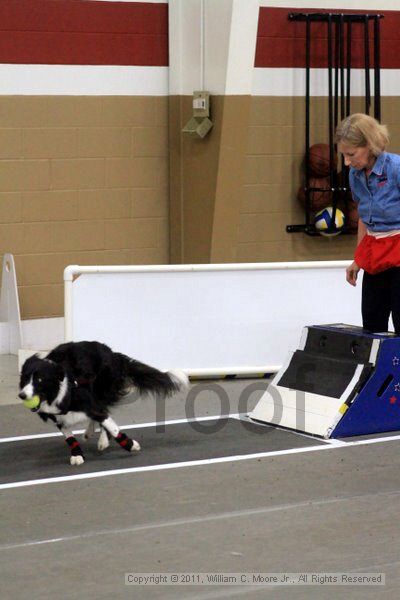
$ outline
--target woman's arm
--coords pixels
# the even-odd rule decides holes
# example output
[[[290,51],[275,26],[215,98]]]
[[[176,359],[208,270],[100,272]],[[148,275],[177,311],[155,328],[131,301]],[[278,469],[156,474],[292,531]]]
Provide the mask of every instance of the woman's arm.
[[[346,269],[346,278],[347,282],[354,286],[356,286],[357,279],[360,268],[354,260],[351,265]],[[358,245],[367,233],[367,229],[364,223],[359,218],[358,222],[358,226],[357,245]]]

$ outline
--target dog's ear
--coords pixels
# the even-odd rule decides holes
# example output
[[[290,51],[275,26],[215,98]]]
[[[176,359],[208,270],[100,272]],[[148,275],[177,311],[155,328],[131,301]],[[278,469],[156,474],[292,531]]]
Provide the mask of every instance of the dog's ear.
[[[39,358],[39,353],[38,355],[37,353],[32,355],[27,359],[25,360],[21,368],[21,373],[24,372],[26,373],[31,367]]]
[[[23,366],[28,366],[34,362],[39,359],[39,354],[37,353],[35,353],[25,360]]]

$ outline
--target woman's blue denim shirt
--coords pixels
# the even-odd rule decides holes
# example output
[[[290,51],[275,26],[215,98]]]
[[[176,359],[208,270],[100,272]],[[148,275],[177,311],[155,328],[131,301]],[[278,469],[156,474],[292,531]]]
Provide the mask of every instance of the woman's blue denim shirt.
[[[378,156],[367,181],[364,169],[349,168],[349,181],[353,198],[357,202],[359,216],[368,229],[372,231],[381,232],[400,229],[400,155],[384,152]]]

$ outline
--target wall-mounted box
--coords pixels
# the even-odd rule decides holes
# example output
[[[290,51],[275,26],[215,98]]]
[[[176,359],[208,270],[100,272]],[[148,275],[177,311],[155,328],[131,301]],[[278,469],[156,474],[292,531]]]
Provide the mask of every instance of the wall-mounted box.
[[[185,133],[202,138],[204,138],[211,129],[213,127],[213,123],[211,121],[208,117],[201,118],[197,117],[192,117],[187,123],[182,130]]]
[[[193,109],[193,115],[183,128],[181,131],[197,137],[204,138],[213,126],[213,124],[209,117],[210,115],[210,96],[209,92],[203,91],[195,91],[193,94],[193,99],[192,103]]]
[[[210,96],[209,92],[205,91],[193,91],[193,116],[198,117],[210,117]]]

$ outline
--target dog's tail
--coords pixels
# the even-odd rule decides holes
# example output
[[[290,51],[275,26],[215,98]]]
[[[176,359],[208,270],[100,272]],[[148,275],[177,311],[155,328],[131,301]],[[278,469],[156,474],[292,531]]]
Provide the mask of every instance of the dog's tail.
[[[133,359],[128,358],[128,362],[125,362],[126,368],[126,375],[132,382],[141,394],[150,393],[162,397],[167,397],[188,387],[189,380],[187,376],[183,371],[177,370],[172,370],[167,372],[163,372],[153,367]]]

